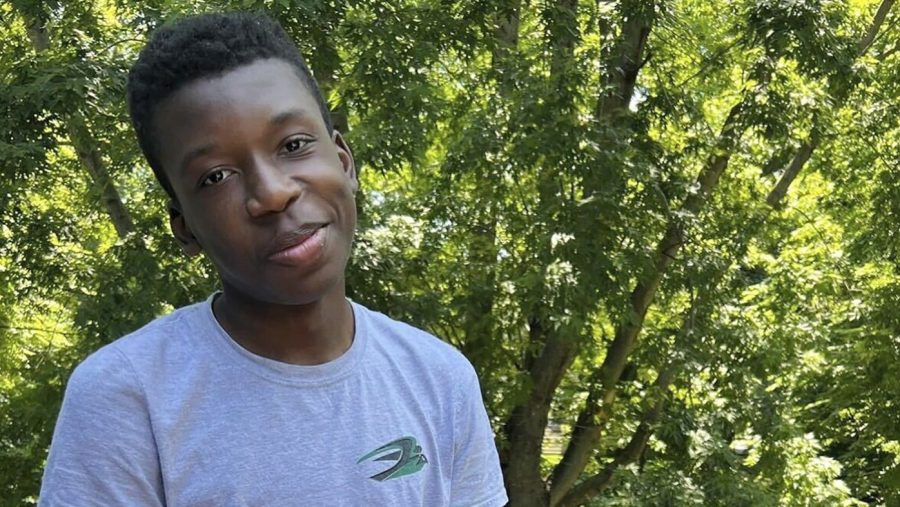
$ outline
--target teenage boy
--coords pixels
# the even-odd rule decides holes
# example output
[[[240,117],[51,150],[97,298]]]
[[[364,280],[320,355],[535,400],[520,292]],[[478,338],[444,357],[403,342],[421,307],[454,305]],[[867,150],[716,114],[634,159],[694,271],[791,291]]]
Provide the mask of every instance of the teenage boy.
[[[97,351],[77,368],[70,379],[56,428],[40,496],[41,505],[289,506],[358,505],[496,506],[507,503],[497,456],[475,373],[460,353],[432,336],[346,300],[344,275],[356,223],[355,196],[358,185],[352,154],[340,133],[332,129],[325,101],[296,47],[275,22],[255,14],[215,14],[188,18],[157,30],[128,76],[129,104],[138,140],[149,163],[170,198],[170,223],[175,236],[187,255],[205,254],[218,272],[223,289],[205,302],[182,308]]]

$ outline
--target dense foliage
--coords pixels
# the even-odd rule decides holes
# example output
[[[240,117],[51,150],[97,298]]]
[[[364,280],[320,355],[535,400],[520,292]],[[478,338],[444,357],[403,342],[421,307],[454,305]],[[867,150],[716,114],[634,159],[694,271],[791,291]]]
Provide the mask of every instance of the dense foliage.
[[[361,220],[348,287],[354,299],[430,330],[465,351],[480,373],[513,505],[896,505],[900,498],[900,13],[891,0],[363,0],[123,1],[13,0],[0,4],[0,404],[0,505],[33,504],[66,377],[85,355],[154,317],[207,295],[216,287],[209,265],[181,258],[167,230],[163,195],[141,157],[127,122],[123,88],[127,70],[150,30],[174,16],[208,10],[262,8],[282,22],[304,51],[362,168]]]

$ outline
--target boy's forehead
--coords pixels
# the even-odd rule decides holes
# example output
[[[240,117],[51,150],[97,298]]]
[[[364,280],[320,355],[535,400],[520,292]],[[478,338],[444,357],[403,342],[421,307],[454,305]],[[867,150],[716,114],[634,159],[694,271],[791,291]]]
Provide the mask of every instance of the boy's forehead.
[[[317,118],[322,121],[319,106],[312,94],[291,64],[279,59],[264,59],[246,64],[217,75],[196,80],[187,84],[162,101],[155,110],[152,119],[152,127],[158,138],[163,137],[166,130],[180,130],[184,133],[186,127],[197,126],[212,119],[224,121],[248,114],[278,116],[289,110],[299,113],[313,121]]]
[[[262,101],[264,92],[276,92],[283,96],[290,96],[298,100],[315,103],[313,97],[292,65],[284,60],[274,59],[259,59],[217,74],[196,79],[175,90],[155,108],[157,113],[166,111],[176,104],[181,109],[191,105],[206,106],[213,102],[220,106],[223,100],[236,104]]]
[[[196,80],[187,84],[160,103],[153,116],[153,128],[160,143],[158,147],[160,161],[171,179],[179,171],[185,152],[196,148],[193,144],[208,144],[218,131],[250,128],[242,124],[252,118],[268,125],[276,124],[292,118],[302,117],[311,122],[321,122],[317,103],[291,64],[279,59],[264,59],[246,64],[217,75]]]

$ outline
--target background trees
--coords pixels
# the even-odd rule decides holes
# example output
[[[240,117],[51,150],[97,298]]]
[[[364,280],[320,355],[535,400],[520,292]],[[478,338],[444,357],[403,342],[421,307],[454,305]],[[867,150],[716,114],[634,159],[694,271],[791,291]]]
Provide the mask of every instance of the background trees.
[[[93,2],[14,0],[0,10],[0,303],[0,503],[33,503],[67,372],[89,352],[170,309],[198,299],[215,288],[207,264],[180,259],[164,225],[164,201],[132,140],[124,100],[124,75],[150,30],[165,20],[191,11],[262,8],[281,20],[307,56],[363,169],[362,215],[350,280],[352,297],[396,317],[416,323],[460,347],[479,369],[513,505],[844,505],[900,502],[900,334],[898,130],[900,17],[891,0],[577,1],[320,0]]]

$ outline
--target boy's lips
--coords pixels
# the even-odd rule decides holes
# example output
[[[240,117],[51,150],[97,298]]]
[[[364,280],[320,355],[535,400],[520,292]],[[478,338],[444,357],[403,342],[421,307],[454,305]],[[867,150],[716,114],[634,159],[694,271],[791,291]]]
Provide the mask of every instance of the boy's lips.
[[[325,228],[328,224],[305,224],[294,230],[276,236],[267,251],[266,258],[277,263],[294,265],[303,263],[315,258],[324,246]]]

